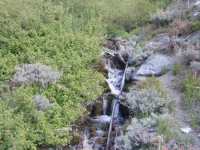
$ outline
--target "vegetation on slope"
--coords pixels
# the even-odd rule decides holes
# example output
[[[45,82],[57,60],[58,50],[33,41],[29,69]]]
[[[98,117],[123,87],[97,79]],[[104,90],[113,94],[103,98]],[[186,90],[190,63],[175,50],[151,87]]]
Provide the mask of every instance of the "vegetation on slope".
[[[93,67],[95,63],[99,58],[100,50],[104,34],[108,32],[110,36],[123,32],[129,31],[135,28],[139,25],[143,25],[148,22],[150,11],[154,11],[156,7],[164,6],[170,1],[158,0],[147,0],[136,1],[128,0],[125,2],[118,0],[105,0],[99,1],[95,0],[64,0],[15,0],[1,0],[0,3],[0,98],[0,126],[1,134],[0,149],[35,149],[39,145],[63,145],[70,142],[71,138],[71,132],[70,125],[80,116],[86,112],[84,105],[88,102],[94,100],[102,93],[103,89],[102,85],[104,78],[101,73],[97,72]],[[19,70],[24,73],[24,76],[16,75]],[[57,80],[51,79],[54,75],[58,75]],[[53,71],[52,77],[50,75]]]

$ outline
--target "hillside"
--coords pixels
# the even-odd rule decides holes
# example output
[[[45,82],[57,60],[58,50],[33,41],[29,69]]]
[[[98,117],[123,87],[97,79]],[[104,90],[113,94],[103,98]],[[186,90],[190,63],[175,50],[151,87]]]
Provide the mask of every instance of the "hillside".
[[[198,0],[141,0],[137,1],[129,0],[123,1],[117,0],[26,0],[0,0],[0,7],[0,121],[0,149],[16,149],[23,150],[44,148],[60,146],[68,149],[74,141],[74,136],[77,131],[76,127],[91,113],[89,107],[94,107],[95,104],[109,88],[105,80],[108,76],[105,70],[105,59],[115,58],[116,46],[124,47],[122,59],[129,62],[129,67],[137,68],[151,56],[158,54],[164,54],[172,64],[171,68],[162,68],[163,75],[158,78],[152,77],[139,81],[132,79],[126,82],[131,88],[126,87],[126,92],[120,101],[128,108],[135,108],[132,104],[132,93],[152,92],[155,97],[151,104],[156,106],[154,111],[139,111],[127,118],[127,122],[123,127],[123,134],[112,141],[117,148],[126,150],[135,148],[148,149],[167,149],[167,144],[174,140],[169,149],[179,149],[200,148],[198,141],[199,122],[199,86],[200,34],[200,5]],[[137,126],[139,130],[144,130],[145,135],[141,134],[141,140],[131,132],[126,132],[127,126]],[[190,125],[194,131],[190,134],[182,134],[179,129]],[[153,126],[147,127],[156,131],[149,134],[143,125],[145,121]],[[122,69],[124,65],[119,59],[116,66]],[[127,51],[126,46],[130,48]]]

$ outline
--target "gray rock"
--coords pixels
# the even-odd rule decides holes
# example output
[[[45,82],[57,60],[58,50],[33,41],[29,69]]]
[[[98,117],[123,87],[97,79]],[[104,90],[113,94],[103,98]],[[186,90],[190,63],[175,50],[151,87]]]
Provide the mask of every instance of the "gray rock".
[[[163,74],[163,73],[162,69],[165,68],[165,69],[169,69],[169,68],[171,64],[168,60],[166,56],[158,54],[156,55],[155,55],[146,60],[142,65],[137,68],[136,68],[131,77],[132,80],[138,80],[138,76],[140,78],[145,76],[149,76],[153,75],[158,76]]]
[[[94,149],[89,146],[86,147],[81,150],[92,150]]]
[[[135,68],[136,67],[129,67],[126,69],[125,76],[126,81],[130,81],[132,73],[134,72]]]
[[[134,127],[131,125],[129,125],[126,129],[126,131],[134,131]]]

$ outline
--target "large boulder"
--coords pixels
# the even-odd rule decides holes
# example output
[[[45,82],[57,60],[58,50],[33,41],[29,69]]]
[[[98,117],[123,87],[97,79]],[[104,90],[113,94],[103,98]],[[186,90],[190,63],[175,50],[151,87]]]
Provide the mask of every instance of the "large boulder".
[[[129,67],[126,69],[125,76],[126,81],[130,81],[132,73],[134,72],[135,68],[136,67]]]
[[[137,68],[136,68],[131,77],[132,80],[138,80],[138,77],[151,76],[153,75],[158,76],[163,74],[164,72],[163,70],[169,69],[169,68],[171,64],[168,59],[167,56],[159,54],[155,55],[146,60],[144,63]]]

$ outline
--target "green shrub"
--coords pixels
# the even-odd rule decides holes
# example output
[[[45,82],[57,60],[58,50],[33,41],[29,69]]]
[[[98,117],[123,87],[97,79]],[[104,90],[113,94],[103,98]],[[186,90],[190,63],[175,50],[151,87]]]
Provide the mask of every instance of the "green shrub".
[[[199,129],[200,123],[200,113],[198,109],[194,109],[196,110],[192,110],[189,114],[189,120],[192,128],[197,129]]]
[[[187,73],[185,77],[183,82],[184,90],[184,105],[189,109],[196,106],[198,103],[199,105],[200,91],[200,82],[198,78],[194,75],[190,74],[192,73]]]
[[[180,72],[180,66],[178,62],[174,62],[173,64],[173,68],[172,71],[175,76],[179,74]]]
[[[82,115],[87,115],[86,109],[83,106],[95,99],[100,95],[104,89],[101,85],[104,81],[103,75],[93,69],[93,64],[99,57],[101,51],[100,48],[105,31],[101,18],[91,11],[80,13],[75,12],[72,7],[67,7],[63,4],[69,5],[70,1],[66,1],[61,3],[40,0],[36,1],[32,0],[19,0],[15,1],[11,0],[2,0],[0,3],[0,87],[0,101],[2,108],[0,114],[1,119],[0,126],[2,132],[1,137],[0,149],[35,149],[39,145],[64,145],[72,139],[72,131],[68,130],[78,117]],[[15,81],[20,85],[16,86],[10,80]],[[19,72],[15,72],[15,66],[18,66]],[[33,83],[31,84],[21,85],[22,82]],[[46,105],[44,107],[40,105],[43,101]],[[34,97],[39,92],[40,97]],[[7,113],[5,110],[3,107],[7,108]],[[62,73],[61,76],[58,72]],[[6,117],[5,112],[8,114]]]
[[[198,20],[196,20],[191,23],[191,27],[193,31],[197,31],[200,30],[200,21]]]
[[[172,134],[172,127],[173,129],[172,124],[172,122],[171,117],[167,114],[163,114],[165,115],[160,115],[157,120],[157,123],[156,130],[160,135],[163,134],[164,134],[166,142],[169,142],[171,140]]]

